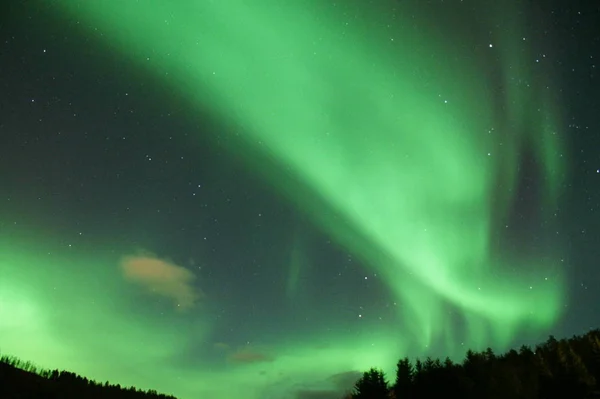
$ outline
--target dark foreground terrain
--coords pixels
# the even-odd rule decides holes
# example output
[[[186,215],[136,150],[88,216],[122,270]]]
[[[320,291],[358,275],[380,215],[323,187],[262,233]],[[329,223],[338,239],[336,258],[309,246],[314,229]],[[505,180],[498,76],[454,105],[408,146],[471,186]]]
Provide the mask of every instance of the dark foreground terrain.
[[[347,398],[362,399],[415,399],[438,398],[485,399],[581,399],[600,398],[600,330],[596,329],[581,336],[558,340],[551,336],[547,341],[532,348],[526,346],[501,354],[495,354],[491,349],[481,352],[467,351],[466,356],[462,362],[454,362],[447,358],[443,361],[429,358],[422,360],[401,359],[398,363],[394,381],[390,382],[382,371],[374,368],[365,372]],[[160,394],[153,390],[145,391],[97,382],[67,371],[39,369],[29,362],[22,361],[15,357],[0,356],[0,399],[121,399],[177,399],[173,396]]]
[[[173,396],[160,394],[153,390],[145,391],[138,390],[132,387],[124,388],[118,385],[112,385],[107,382],[102,384],[70,372],[55,370],[40,370],[30,363],[22,361],[14,357],[2,356],[0,360],[0,399],[114,399],[177,399]]]
[[[511,350],[503,354],[496,354],[489,348],[482,352],[467,351],[463,362],[456,363],[448,358],[442,360],[430,358],[412,361],[406,357],[398,362],[394,381],[390,383],[383,372],[374,368],[364,373],[348,397],[358,399],[382,399],[393,397],[400,399],[447,398],[476,399],[579,399],[600,398],[600,330],[596,329],[581,336],[558,340],[551,336],[547,341],[532,348],[523,345],[519,350]]]

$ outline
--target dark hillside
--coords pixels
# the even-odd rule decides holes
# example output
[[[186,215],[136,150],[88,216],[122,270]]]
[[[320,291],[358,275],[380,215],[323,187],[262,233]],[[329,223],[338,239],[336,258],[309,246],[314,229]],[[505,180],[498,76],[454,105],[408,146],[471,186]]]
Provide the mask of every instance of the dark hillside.
[[[45,370],[39,369],[29,362],[24,362],[14,357],[2,356],[0,360],[0,398],[5,399],[105,399],[177,399],[173,396],[160,394],[153,390],[145,391],[138,390],[132,387],[124,388],[119,385],[112,385],[107,382],[103,384],[88,379],[71,372],[55,370]]]

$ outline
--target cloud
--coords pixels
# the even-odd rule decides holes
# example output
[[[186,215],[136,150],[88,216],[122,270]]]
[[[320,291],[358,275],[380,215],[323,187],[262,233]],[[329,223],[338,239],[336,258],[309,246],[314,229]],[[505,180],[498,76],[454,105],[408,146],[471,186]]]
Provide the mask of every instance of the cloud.
[[[218,342],[214,344],[214,348],[218,349],[219,350],[224,350],[226,351],[230,349],[230,346],[226,343],[220,342]]]
[[[274,360],[274,358],[268,354],[251,349],[245,348],[240,350],[229,355],[228,359],[232,362],[237,363],[253,363],[270,362]]]
[[[200,296],[200,292],[193,287],[193,283],[196,277],[191,271],[183,267],[162,259],[149,255],[139,255],[135,256],[128,256],[123,258],[120,265],[125,279],[142,286],[153,294],[167,298],[173,301],[177,309],[182,310],[186,310],[194,306]]]
[[[363,373],[359,371],[348,371],[346,372],[338,373],[333,375],[328,378],[328,380],[335,384],[336,388],[344,390],[350,390],[358,380],[362,377]]]
[[[330,376],[319,383],[317,382],[311,387],[305,387],[295,390],[289,396],[294,399],[334,399],[347,398],[357,380],[361,377],[362,373],[357,371],[348,371],[346,372],[338,373]]]
[[[343,392],[328,390],[301,390],[296,393],[294,397],[296,399],[339,399],[343,396]]]

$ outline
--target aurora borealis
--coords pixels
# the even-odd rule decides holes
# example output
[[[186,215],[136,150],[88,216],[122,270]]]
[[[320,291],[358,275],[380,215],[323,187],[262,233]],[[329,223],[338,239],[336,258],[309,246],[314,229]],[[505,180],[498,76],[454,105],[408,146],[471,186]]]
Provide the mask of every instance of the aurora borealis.
[[[600,323],[590,304],[600,300],[593,253],[599,248],[600,144],[572,133],[573,126],[600,126],[589,99],[584,107],[573,105],[566,89],[575,85],[563,75],[565,41],[550,5],[526,8],[518,2],[468,1],[345,2],[291,0],[286,2],[194,1],[163,2],[58,0],[46,6],[11,8],[11,17],[25,27],[3,45],[17,55],[19,36],[26,37],[30,55],[3,68],[22,78],[4,84],[1,132],[0,170],[4,189],[0,222],[0,350],[49,367],[65,368],[96,379],[172,393],[181,398],[333,398],[351,386],[358,372],[376,365],[391,373],[399,356],[462,356],[466,348],[503,350],[553,334],[571,334]]]

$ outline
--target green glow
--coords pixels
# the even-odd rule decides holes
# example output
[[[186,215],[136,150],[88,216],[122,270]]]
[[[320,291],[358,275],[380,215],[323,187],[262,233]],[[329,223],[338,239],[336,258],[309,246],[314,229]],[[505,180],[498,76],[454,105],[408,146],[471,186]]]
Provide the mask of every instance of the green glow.
[[[372,364],[392,364],[405,347],[396,342],[391,332],[371,331],[367,328],[355,330],[351,337],[340,337],[336,334],[317,332],[310,336],[282,337],[281,342],[274,342],[267,350],[277,355],[270,362],[231,363],[225,360],[233,353],[247,348],[217,348],[213,327],[214,314],[204,306],[189,310],[193,315],[176,311],[127,281],[119,272],[118,265],[122,256],[115,255],[113,251],[96,251],[92,262],[89,255],[73,249],[54,252],[60,245],[47,237],[28,234],[28,238],[2,239],[0,247],[0,353],[19,354],[22,359],[30,359],[42,367],[74,370],[89,378],[145,388],[155,388],[182,398],[205,397],[225,398],[240,397],[261,398],[268,392],[284,399],[298,384],[324,389],[336,388],[335,384],[324,376],[352,370],[362,370]],[[216,357],[195,359],[193,368],[175,359],[186,356],[190,348],[200,345],[219,352]],[[23,244],[31,240],[36,244]]]
[[[294,299],[296,295],[299,288],[299,283],[301,279],[301,270],[303,266],[306,267],[308,263],[308,259],[304,255],[301,244],[301,239],[297,236],[294,240],[290,253],[290,257],[289,268],[286,293],[290,299]]]
[[[377,366],[391,368],[403,349],[442,343],[449,352],[461,351],[448,310],[459,310],[468,332],[467,343],[475,347],[492,341],[505,346],[521,328],[545,329],[558,319],[562,297],[562,282],[556,271],[546,280],[554,265],[553,259],[525,259],[493,249],[489,239],[514,200],[518,163],[527,148],[536,153],[547,183],[543,193],[547,205],[555,203],[563,171],[555,111],[559,108],[544,89],[515,84],[513,79],[534,80],[523,55],[516,50],[523,24],[515,19],[512,37],[498,37],[493,51],[503,65],[506,110],[493,105],[501,94],[491,93],[489,79],[453,42],[425,27],[415,28],[412,16],[420,14],[405,1],[392,20],[388,5],[355,7],[365,20],[349,18],[324,2],[292,0],[280,3],[231,1],[138,2],[118,0],[90,1],[62,0],[63,11],[102,33],[102,39],[156,74],[189,99],[191,103],[241,127],[231,147],[231,154],[243,157],[277,189],[304,210],[326,232],[365,261],[387,284],[400,306],[398,316],[403,335],[391,330],[353,334],[351,340],[320,333],[272,344],[277,359],[267,364],[254,364],[207,372],[149,369],[144,377],[108,367],[94,369],[77,354],[69,354],[66,337],[59,340],[46,328],[59,318],[48,311],[46,285],[24,291],[17,288],[20,277],[2,281],[8,291],[0,316],[20,312],[12,325],[0,325],[1,338],[22,332],[43,338],[42,347],[58,340],[57,353],[43,360],[14,337],[7,346],[16,353],[51,366],[56,363],[84,373],[147,386],[160,374],[165,389],[184,396],[208,392],[221,399],[243,394],[249,397],[297,381],[310,381],[325,374]],[[147,320],[129,320],[106,302],[94,304],[108,318],[107,325],[126,326],[124,337],[111,345],[115,359],[134,352],[141,363],[181,349],[182,342],[161,344],[172,332],[167,322],[144,329]],[[299,254],[293,254],[287,294],[295,294],[300,263]],[[1,266],[12,265],[11,274],[33,259],[3,257]],[[79,293],[64,293],[57,296],[58,306]],[[200,331],[210,330],[211,322],[199,315]],[[87,358],[106,352],[106,347],[91,348]],[[324,349],[314,343],[328,338],[335,342]],[[222,380],[231,391],[213,391]],[[77,337],[89,335],[91,330],[80,330]],[[146,352],[148,342],[157,353]]]

